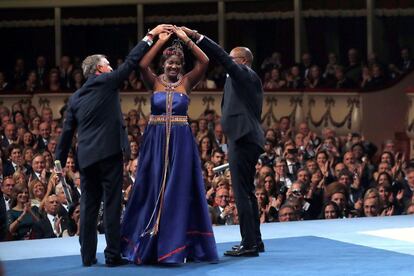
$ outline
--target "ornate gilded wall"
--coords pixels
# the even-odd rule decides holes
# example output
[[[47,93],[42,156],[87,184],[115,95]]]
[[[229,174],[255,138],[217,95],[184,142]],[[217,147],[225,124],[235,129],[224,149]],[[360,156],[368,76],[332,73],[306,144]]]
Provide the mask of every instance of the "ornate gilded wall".
[[[361,118],[361,98],[359,93],[331,92],[265,92],[263,107],[262,118],[264,127],[269,127],[283,116],[290,116],[294,125],[306,120],[314,130],[319,130],[325,127],[334,127],[338,133],[343,134],[353,131],[359,131]],[[71,94],[67,93],[48,93],[46,94],[24,95],[4,95],[0,96],[0,104],[10,107],[16,102],[20,102],[26,105],[31,104],[40,109],[45,106],[51,107],[56,118],[60,117],[59,111],[65,104]],[[196,119],[200,117],[206,109],[214,109],[220,116],[220,108],[222,91],[197,91],[190,94],[191,102],[189,109],[189,115],[192,119]],[[145,92],[121,92],[121,103],[122,109],[125,113],[132,109],[137,109],[141,116],[147,116],[150,112],[150,94]]]

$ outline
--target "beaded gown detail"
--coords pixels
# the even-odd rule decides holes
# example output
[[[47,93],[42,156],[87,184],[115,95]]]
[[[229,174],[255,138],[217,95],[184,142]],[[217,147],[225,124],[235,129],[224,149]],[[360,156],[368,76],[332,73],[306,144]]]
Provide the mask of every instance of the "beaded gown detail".
[[[217,262],[218,258],[215,240],[206,201],[204,183],[202,177],[200,160],[197,146],[187,121],[187,114],[189,99],[187,95],[181,93],[168,91],[153,92],[151,99],[151,117],[144,133],[143,141],[140,150],[137,174],[123,218],[121,229],[121,249],[124,256],[136,264],[183,263],[187,260],[199,262]]]

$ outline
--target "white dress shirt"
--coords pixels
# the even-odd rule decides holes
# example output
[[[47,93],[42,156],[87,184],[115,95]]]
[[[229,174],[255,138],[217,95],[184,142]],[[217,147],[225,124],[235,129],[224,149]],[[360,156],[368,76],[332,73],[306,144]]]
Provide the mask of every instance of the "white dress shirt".
[[[61,235],[59,234],[61,233],[57,233],[55,226],[56,216],[50,215],[52,214],[47,214],[47,218],[48,218],[53,230],[54,234],[57,236]]]

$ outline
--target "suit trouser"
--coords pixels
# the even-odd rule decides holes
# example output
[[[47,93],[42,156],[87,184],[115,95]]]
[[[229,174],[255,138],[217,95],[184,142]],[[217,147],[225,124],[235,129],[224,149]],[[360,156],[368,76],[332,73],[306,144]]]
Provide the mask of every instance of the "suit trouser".
[[[80,226],[80,235],[81,253],[83,262],[90,262],[95,258],[97,246],[97,227],[98,215],[101,202],[103,199],[104,205],[104,222],[105,236],[107,245],[104,252],[106,260],[112,260],[120,257],[120,221],[121,209],[123,170],[123,163],[122,152],[99,161],[92,165],[80,170],[81,181]]]
[[[231,179],[238,212],[241,236],[242,238],[241,245],[248,247],[254,246],[261,239],[259,213],[257,199],[255,195],[254,177],[255,173],[255,166],[262,150],[257,144],[250,142],[246,139],[242,138],[236,141],[229,141],[229,163],[231,175]]]

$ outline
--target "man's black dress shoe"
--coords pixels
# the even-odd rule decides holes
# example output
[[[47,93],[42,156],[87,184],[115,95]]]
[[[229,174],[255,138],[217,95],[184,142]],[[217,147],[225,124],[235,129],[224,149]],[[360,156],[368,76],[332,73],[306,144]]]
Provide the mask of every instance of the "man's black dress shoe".
[[[97,264],[97,260],[96,258],[91,261],[85,261],[83,262],[83,266],[88,267],[92,266],[93,265]]]
[[[256,246],[249,248],[247,248],[242,245],[237,248],[239,249],[234,250],[230,250],[225,252],[224,254],[225,256],[240,257],[255,257],[259,256],[259,252]]]
[[[261,253],[265,252],[265,249],[263,241],[262,241],[258,243],[257,246],[258,251]],[[236,250],[241,246],[239,245],[235,245],[231,248],[234,250]]]
[[[130,263],[127,259],[121,258],[116,258],[118,259],[114,259],[108,260],[107,258],[106,262],[105,260],[106,266],[111,267],[115,267],[129,264]]]

